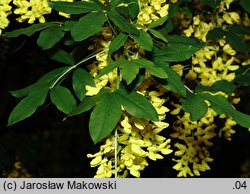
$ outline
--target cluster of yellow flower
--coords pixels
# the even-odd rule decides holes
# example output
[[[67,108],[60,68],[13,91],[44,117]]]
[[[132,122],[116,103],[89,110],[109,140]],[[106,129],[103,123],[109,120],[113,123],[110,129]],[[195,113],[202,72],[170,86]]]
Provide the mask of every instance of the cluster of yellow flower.
[[[166,113],[170,110],[163,105],[168,99],[164,98],[166,90],[156,85],[149,74],[145,76],[147,77],[141,85],[139,93],[148,97],[155,108],[158,114],[160,121],[152,123],[144,119],[137,119],[131,116],[123,109],[123,116],[117,126],[117,134],[111,134],[106,140],[104,144],[100,146],[100,151],[94,154],[88,154],[88,158],[93,158],[90,163],[92,167],[98,167],[95,177],[111,177],[117,173],[117,177],[126,177],[129,173],[136,177],[140,177],[140,172],[148,165],[146,157],[152,160],[162,159],[164,157],[160,154],[168,155],[172,152],[169,145],[170,140],[158,134],[170,125],[163,121],[166,117]],[[95,43],[88,48],[91,49],[96,50],[103,46],[103,52],[102,52],[96,56],[96,61],[89,65],[88,68],[94,77],[98,74],[98,72],[108,65],[108,51],[109,41],[112,37],[112,33],[110,29],[104,26],[99,36],[92,39]],[[87,91],[86,95],[91,96],[96,95],[100,90],[102,88],[106,86],[114,89],[116,86],[116,82],[118,78],[116,69],[98,79],[95,79],[96,85],[95,87],[90,86],[86,86]],[[147,89],[153,84],[157,91],[151,91]],[[114,155],[115,149],[118,157],[115,159]],[[115,55],[115,58],[119,58],[123,56]],[[135,59],[137,55],[133,55],[132,58]],[[115,160],[119,163],[115,166]]]
[[[170,113],[176,115],[177,119],[173,126],[175,132],[170,136],[183,142],[174,144],[179,150],[173,154],[181,159],[173,159],[177,164],[173,168],[179,171],[178,177],[200,175],[199,171],[205,171],[211,169],[206,162],[212,162],[213,160],[209,155],[208,148],[214,144],[210,140],[217,135],[214,129],[218,129],[214,122],[216,116],[224,120],[224,126],[219,131],[219,136],[223,135],[227,140],[231,140],[231,135],[235,133],[235,130],[231,128],[236,125],[235,121],[225,115],[217,115],[209,106],[208,111],[206,116],[198,121],[192,122],[189,117],[189,113],[184,113],[182,117],[180,113],[181,108],[181,104],[172,104],[177,108]],[[235,72],[241,65],[249,65],[249,60],[242,61],[237,57],[237,53],[226,41],[225,37],[216,42],[208,42],[208,45],[196,52],[192,58],[192,63],[188,73],[183,76],[186,81],[192,80],[207,86],[211,86],[216,81],[221,80],[232,81],[235,77]],[[217,14],[208,22],[208,18],[201,15],[197,15],[193,17],[192,24],[185,30],[182,32],[188,37],[192,36],[202,41],[207,42],[207,33],[215,27],[220,27],[224,29],[226,25],[239,24],[240,20],[240,17],[238,13],[229,11],[230,5],[234,0],[223,0],[219,6]],[[231,96],[231,102],[236,104],[241,100],[233,93]],[[228,97],[225,93],[221,95]],[[245,16],[245,20],[249,17]],[[177,69],[182,69],[185,67],[179,68]]]
[[[48,6],[48,2],[51,1],[60,1],[58,0],[1,0],[0,5],[0,35],[2,34],[2,30],[6,28],[9,24],[9,20],[7,17],[13,12],[10,10],[14,9],[13,13],[17,15],[20,15],[20,17],[16,18],[17,21],[21,23],[26,21],[30,24],[34,23],[37,19],[40,23],[45,23],[45,19],[44,15],[49,14],[51,13],[52,9]],[[59,14],[65,17],[69,17],[69,15],[61,12]],[[72,2],[75,0],[59,0],[62,1]],[[9,4],[13,2],[13,7]]]
[[[202,172],[210,169],[208,163],[213,161],[209,152],[209,147],[213,146],[212,139],[215,135],[224,136],[227,140],[231,140],[231,135],[236,132],[231,128],[236,125],[235,121],[225,115],[219,115],[209,106],[206,116],[198,121],[192,122],[189,117],[189,113],[181,113],[181,104],[171,101],[166,96],[167,90],[158,85],[149,77],[144,82],[144,88],[140,88],[140,93],[147,96],[158,112],[160,120],[159,124],[155,123],[151,123],[145,120],[136,119],[125,113],[118,127],[118,139],[117,143],[118,161],[118,166],[115,170],[114,152],[115,146],[115,135],[111,135],[101,147],[100,151],[93,155],[89,154],[88,157],[94,158],[91,163],[91,167],[98,166],[96,177],[111,177],[117,172],[119,177],[126,177],[129,173],[136,177],[140,177],[140,171],[148,165],[146,157],[154,160],[163,158],[158,152],[167,154],[171,153],[170,144],[170,140],[157,134],[161,131],[170,125],[164,121],[169,111],[169,109],[162,105],[167,102],[176,108],[169,113],[176,116],[176,120],[172,127],[174,131],[170,136],[178,141],[174,145],[177,149],[174,153],[175,157],[173,159],[177,164],[172,167],[179,172],[177,177],[196,176],[200,176],[200,172]],[[227,43],[224,36],[217,44],[213,42],[202,49],[196,52],[192,58],[192,64],[187,74],[183,73],[184,66],[179,63],[171,66],[185,80],[193,80],[207,86],[211,86],[215,81],[222,80],[232,81],[235,77],[234,71],[238,69],[241,62],[236,56],[237,52]],[[239,17],[238,13],[229,11],[231,0],[226,0],[221,2],[219,9],[223,14],[218,14],[208,22],[204,19],[202,15],[193,16],[192,23],[183,33],[188,37],[192,36],[202,41],[207,42],[206,36],[209,31],[216,27],[226,25],[239,24]],[[138,16],[138,24],[147,25],[151,22],[167,15],[169,6],[166,0],[153,1],[147,0],[140,0],[141,11]],[[98,93],[100,89],[109,83],[114,85],[114,80],[118,77],[115,71],[97,80],[97,87],[93,87],[87,86],[88,95],[93,95]],[[91,65],[89,68],[95,76],[98,71],[107,65],[107,52],[97,57],[97,63]],[[217,134],[218,127],[214,121],[216,117],[224,119],[224,125]],[[241,100],[232,93],[231,98],[232,103],[236,104]],[[149,91],[150,85],[160,91]],[[108,48],[108,43],[104,41],[101,44]],[[247,60],[242,63],[248,65]],[[154,143],[156,139],[162,141]],[[225,93],[221,95],[228,97]],[[111,156],[107,153],[113,152]],[[173,4],[177,1],[171,1]],[[154,150],[157,152],[150,152]]]

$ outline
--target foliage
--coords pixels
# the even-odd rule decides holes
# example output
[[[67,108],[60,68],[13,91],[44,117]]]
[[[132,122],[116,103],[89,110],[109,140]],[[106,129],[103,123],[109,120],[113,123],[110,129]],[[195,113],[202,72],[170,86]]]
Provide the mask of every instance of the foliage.
[[[212,138],[218,134],[214,130],[218,127],[214,122],[215,116],[224,120],[225,125],[223,129],[226,138],[230,140],[233,126],[237,124],[250,129],[250,115],[239,112],[232,106],[239,101],[234,90],[242,85],[249,86],[249,58],[250,47],[246,37],[250,35],[249,26],[245,20],[249,21],[248,14],[244,14],[245,18],[241,23],[239,13],[230,11],[230,1],[218,0],[208,1],[204,0],[194,1],[194,5],[214,13],[209,16],[196,14],[189,6],[192,2],[183,0],[178,2],[175,0],[159,2],[149,1],[145,3],[141,1],[112,0],[107,1],[90,0],[73,2],[53,1],[48,3],[46,7],[57,11],[68,18],[53,22],[46,22],[42,20],[43,16],[38,18],[40,23],[2,34],[7,38],[14,38],[22,35],[31,36],[38,33],[37,44],[43,50],[47,50],[52,60],[62,63],[64,67],[56,69],[43,76],[35,83],[23,89],[11,91],[12,95],[18,98],[22,98],[10,114],[8,126],[18,122],[32,115],[45,102],[48,95],[57,109],[66,114],[64,119],[90,111],[89,132],[94,143],[106,142],[100,147],[100,152],[87,157],[94,158],[90,163],[92,167],[98,166],[96,177],[126,177],[128,173],[138,178],[141,172],[148,164],[146,158],[153,160],[160,159],[174,151],[170,147],[170,140],[175,139],[177,148],[172,160],[178,163],[172,167],[179,172],[178,176],[199,176],[201,171],[205,171],[210,169],[207,163],[212,161],[209,155],[208,148],[213,145]],[[170,125],[168,121],[168,114],[176,115],[176,119],[172,124],[172,133],[164,136],[157,134]],[[76,56],[75,51],[87,43],[91,54],[87,55],[84,51]],[[249,12],[249,2],[242,0],[236,2]],[[66,78],[72,78],[72,87],[63,86]],[[181,21],[181,26],[175,26],[176,19]],[[113,150],[115,154],[108,156]],[[170,111],[168,107],[175,107]],[[223,50],[221,55],[220,46]]]

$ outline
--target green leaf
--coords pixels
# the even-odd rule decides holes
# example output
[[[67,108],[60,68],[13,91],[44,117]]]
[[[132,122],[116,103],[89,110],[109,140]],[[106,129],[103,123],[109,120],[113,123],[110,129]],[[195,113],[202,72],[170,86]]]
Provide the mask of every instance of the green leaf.
[[[192,17],[192,13],[193,15],[192,10],[192,9],[188,7],[182,7],[181,10],[186,16]]]
[[[105,16],[104,13],[100,12],[92,12],[94,13],[90,13],[80,18],[80,19],[74,26],[71,32],[71,34],[74,40],[77,41],[81,41],[86,39],[94,35],[99,32],[104,24],[105,20]]]
[[[139,31],[139,34],[137,35],[131,35],[131,36],[134,40],[135,42],[141,46],[146,50],[148,51],[152,51],[153,45],[153,41],[151,37],[147,32],[143,31]]]
[[[165,16],[163,17],[162,17],[159,19],[150,23],[148,26],[149,29],[157,27],[162,25],[167,21],[168,17],[169,16]]]
[[[76,21],[65,21],[63,25],[63,30],[66,31],[71,31],[76,23],[78,22]]]
[[[51,27],[46,29],[42,31],[41,32],[38,39],[37,40],[37,44],[44,50],[49,49],[51,48],[63,38],[65,33],[66,32],[62,31],[61,27],[57,26],[55,27]]]
[[[230,26],[226,28],[229,33],[232,33],[238,35],[250,35],[250,29],[249,27],[245,27],[240,25],[233,25],[235,26]]]
[[[94,78],[97,79],[98,79],[104,75],[105,75],[110,72],[119,67],[123,65],[128,65],[126,64],[130,63],[130,61],[124,60],[120,60],[116,61],[112,62],[112,63],[101,70],[99,74]]]
[[[61,76],[65,74],[67,73],[65,72],[71,72],[69,71],[73,68],[71,66],[69,67],[63,67],[55,69],[42,76],[42,77],[38,79],[37,83],[49,83],[51,85]]]
[[[116,7],[124,2],[124,0],[110,0],[109,5],[110,3],[110,8],[113,9],[117,8]]]
[[[49,87],[48,83],[35,83],[22,89],[17,90],[13,91],[10,91],[11,95],[15,97],[20,98],[24,97],[35,91],[43,90],[45,88]]]
[[[143,68],[145,68],[153,75],[160,78],[167,78],[167,75],[161,67],[156,66],[153,62],[143,59],[137,59],[129,61],[125,60],[122,60],[116,61],[112,63],[108,66],[101,70],[99,74],[95,77],[97,79],[108,73],[112,71],[116,68],[124,66],[129,65],[132,63],[134,63],[138,65],[138,67]]]
[[[236,87],[233,83],[225,81],[226,80],[221,80],[214,82],[210,87],[201,85],[197,85],[196,90],[195,88],[195,92],[199,93],[200,92],[208,91],[212,93],[223,92],[229,95],[230,93],[231,95],[233,91],[234,91]]]
[[[87,111],[91,109],[102,97],[102,96],[106,95],[109,91],[105,89],[101,89],[97,95],[89,97],[85,97],[77,107],[71,112],[66,116],[69,117],[73,116],[78,115]]]
[[[148,119],[154,121],[158,121],[158,116],[157,112],[151,103],[146,97],[139,94],[135,92],[131,92],[130,94],[126,94],[128,93],[124,90],[120,89],[115,92],[117,98],[129,114],[137,118],[146,119]]]
[[[182,107],[185,112],[189,112],[190,114],[190,119],[191,121],[195,121],[200,119],[205,116],[208,110],[208,106],[207,104],[204,100],[199,94],[194,94],[189,92],[187,93],[187,97],[185,100],[183,97],[182,102]]]
[[[120,70],[120,72],[122,76],[122,78],[126,81],[128,85],[134,80],[139,72],[139,66],[137,64],[133,63],[128,63],[127,65],[123,65]]]
[[[170,68],[168,63],[157,61],[155,61],[155,64],[158,66],[162,67],[167,74],[168,76],[168,78],[163,80],[161,79],[159,79],[159,83],[165,88],[171,91],[177,93],[182,95],[180,96],[186,97],[186,89],[182,81],[180,76],[173,70]]]
[[[89,128],[90,135],[95,144],[109,135],[113,130],[116,126],[119,121],[122,114],[121,106],[120,104],[113,93],[108,93],[102,97],[97,103],[96,106],[90,115]]]
[[[41,90],[47,87],[52,84],[56,79],[67,71],[68,71],[69,67],[63,67],[54,70],[48,73],[43,76],[35,83],[22,89],[17,90],[9,92],[15,97],[21,98],[22,97],[26,96],[30,93],[37,90]]]
[[[50,53],[50,58],[53,60],[69,65],[73,65],[75,64],[74,59],[70,54],[63,50],[58,48],[57,48]]]
[[[128,5],[127,9],[128,8],[129,15],[132,19],[136,18],[140,11],[140,6],[139,8],[138,0],[125,0],[125,3],[129,4]]]
[[[126,88],[128,92],[131,92],[137,90],[143,82],[145,77],[144,75],[139,72],[136,77],[132,82],[132,83],[129,84],[131,85],[127,85]]]
[[[134,60],[131,60],[131,62],[133,62],[137,64],[140,68],[146,68],[149,72],[151,74],[154,76],[158,77],[159,78],[163,78],[163,79],[168,77],[167,73],[166,73],[162,67],[156,65],[152,62],[148,60],[142,59],[138,59]]]
[[[131,18],[133,20],[136,18],[139,13],[140,9],[138,2],[138,0],[125,0],[119,1],[119,0],[115,3],[112,4],[116,4],[116,7],[112,6],[111,7],[111,11],[112,9],[117,11],[122,15],[123,15],[127,18]]]
[[[249,13],[250,13],[250,1],[248,0],[240,0],[240,5],[241,5],[243,9]]]
[[[164,35],[158,31],[157,31],[153,29],[149,29],[149,31],[152,35],[161,40],[167,43],[168,41]]]
[[[53,104],[61,111],[67,114],[68,114],[76,108],[76,102],[73,96],[69,90],[69,89],[66,88],[61,86],[57,86],[53,88],[52,88],[50,92],[50,97]]]
[[[115,10],[111,10],[108,12],[108,16],[112,21],[112,22],[122,30],[125,32],[133,34],[139,35],[139,32],[135,26],[130,23],[122,16],[116,11]]]
[[[216,41],[223,38],[224,35],[225,37],[226,33],[226,32],[220,28],[216,28],[212,29],[212,30],[208,32],[206,37],[207,39]]]
[[[19,29],[9,32],[4,33],[3,36],[7,38],[10,38],[17,37],[23,34],[24,35],[30,36],[34,34],[34,33],[45,29],[50,27],[57,26],[57,24],[53,23],[46,22],[44,23],[34,24],[26,28],[23,28]]]
[[[203,93],[201,94],[200,94],[203,98],[209,101],[210,101],[212,107],[218,114],[222,114],[223,113],[233,118],[237,123],[238,124],[244,127],[249,128],[250,126],[250,115],[245,114],[234,109],[234,108],[228,101],[225,97],[218,95],[213,96],[213,95],[207,93]]]
[[[93,11],[100,11],[105,10],[105,6],[100,6],[99,2],[97,5],[96,1],[90,0],[89,1],[85,1],[71,2],[49,2],[49,6],[54,9],[60,12],[66,13],[69,14],[80,14],[87,13]]]
[[[174,62],[184,61],[188,59],[197,51],[201,48],[205,46],[205,44],[198,41],[198,40],[191,38],[179,36],[167,36],[166,39],[168,40],[168,44],[166,46],[161,49],[156,49],[158,48],[154,47],[153,52],[153,60],[155,61]]]
[[[85,87],[86,85],[95,86],[95,83],[93,78],[88,72],[83,69],[79,68],[75,69],[77,70],[74,70],[72,78],[73,88],[75,92],[75,93],[79,100],[83,100],[84,96],[85,98],[86,91]]]
[[[10,115],[8,121],[8,126],[9,126],[20,121],[25,119],[32,115],[36,110],[37,108],[43,104],[47,96],[49,89],[49,87],[38,90],[36,90],[31,93],[20,101],[13,110]]]
[[[235,73],[236,75],[234,80],[233,81],[244,86],[250,86],[250,67],[248,66],[243,66],[239,68]]]
[[[237,35],[232,33],[227,33],[226,36],[226,38],[228,42],[233,48],[239,52],[246,54],[250,52],[250,49],[248,44],[245,44],[247,43],[243,41],[240,36]]]
[[[115,37],[112,41],[109,46],[109,55],[110,55],[117,50],[121,48],[120,47],[124,45],[124,44],[127,40],[128,39],[128,35],[124,34],[125,33],[121,33]]]
[[[89,110],[96,104],[97,100],[96,96],[92,96],[94,97],[85,97],[79,105],[71,112],[66,116],[72,117],[70,116],[73,116],[78,115],[85,112]]]
[[[215,10],[220,4],[221,2],[221,0],[201,0],[202,4],[206,5],[210,7]]]

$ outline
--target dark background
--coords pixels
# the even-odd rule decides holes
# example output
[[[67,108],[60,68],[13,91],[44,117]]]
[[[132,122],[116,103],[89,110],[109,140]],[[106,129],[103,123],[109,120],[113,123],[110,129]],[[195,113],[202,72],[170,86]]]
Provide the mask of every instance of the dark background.
[[[89,164],[90,160],[86,157],[87,153],[93,153],[99,150],[99,145],[94,145],[88,133],[88,121],[89,113],[77,116],[64,121],[61,121],[65,115],[59,112],[48,100],[44,106],[40,107],[36,113],[29,118],[10,127],[6,127],[9,114],[20,99],[12,97],[9,91],[23,88],[33,83],[44,74],[53,69],[61,66],[60,64],[52,61],[47,57],[46,52],[42,52],[36,45],[36,37],[28,38],[23,36],[19,38],[8,40],[0,39],[0,177],[3,171],[10,172],[13,170],[14,163],[19,159],[32,177],[93,177],[95,173],[95,168],[91,169]],[[250,133],[245,129],[239,127],[231,142],[221,139],[217,139],[214,147],[210,150],[214,161],[211,165],[211,170],[201,174],[201,177],[250,177]],[[141,175],[144,177],[176,177],[176,171],[172,170],[172,162],[169,158],[162,160],[157,160],[157,162],[149,161],[149,165]],[[244,88],[244,93],[241,92],[241,101],[238,108],[246,113],[250,113],[249,109],[250,105],[249,101],[250,93],[249,88]]]

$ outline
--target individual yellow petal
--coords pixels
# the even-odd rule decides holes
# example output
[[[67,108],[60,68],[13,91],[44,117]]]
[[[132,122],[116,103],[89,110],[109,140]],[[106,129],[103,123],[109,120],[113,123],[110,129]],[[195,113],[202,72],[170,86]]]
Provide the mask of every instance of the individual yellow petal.
[[[139,145],[133,144],[132,143],[131,148],[132,153],[138,156],[139,156],[143,157],[147,155],[145,151],[142,149],[141,148]]]
[[[155,153],[151,151],[148,152],[148,157],[152,160],[156,161]]]
[[[173,169],[177,170],[181,170],[182,168],[182,163],[178,163],[174,165],[173,168]]]
[[[160,150],[162,154],[167,155],[173,152],[173,150],[166,148]]]
[[[138,178],[140,177],[140,172],[137,170],[130,170],[130,174]]]
[[[100,164],[102,160],[102,156],[97,156],[97,157],[93,159],[90,163],[91,167],[95,167],[99,165]]]
[[[87,85],[86,88],[86,92],[87,90],[86,95],[87,96],[93,96],[99,93],[99,92],[101,88],[102,87],[94,87]]]

